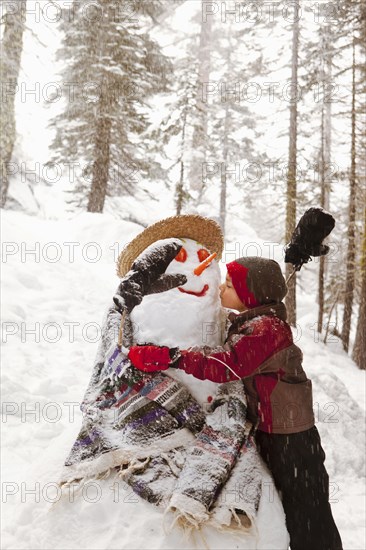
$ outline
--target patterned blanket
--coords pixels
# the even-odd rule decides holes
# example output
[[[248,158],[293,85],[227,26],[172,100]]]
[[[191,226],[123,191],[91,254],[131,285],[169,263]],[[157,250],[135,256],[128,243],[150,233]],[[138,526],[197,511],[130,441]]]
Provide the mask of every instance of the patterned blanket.
[[[262,467],[252,439],[248,435],[248,425],[246,421],[246,402],[243,385],[240,381],[221,385],[208,413],[205,413],[183,385],[162,372],[144,373],[135,369],[127,358],[123,347],[120,351],[116,345],[121,316],[113,305],[107,310],[102,329],[102,335],[91,378],[82,403],[83,420],[81,429],[66,461],[60,482],[60,486],[110,475],[113,469],[143,498],[173,513],[177,522],[198,528],[205,523],[214,523],[218,528],[233,527],[233,522],[239,527],[248,528],[255,519],[261,493]],[[124,345],[129,341],[128,322],[124,337]]]

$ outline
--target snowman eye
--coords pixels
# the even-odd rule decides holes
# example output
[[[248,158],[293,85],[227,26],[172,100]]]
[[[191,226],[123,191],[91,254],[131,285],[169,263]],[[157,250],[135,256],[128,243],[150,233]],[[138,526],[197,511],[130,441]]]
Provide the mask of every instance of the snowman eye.
[[[197,252],[198,258],[200,262],[204,261],[210,254],[207,250],[202,248],[203,249],[198,250]]]
[[[186,261],[187,257],[187,253],[184,247],[183,249],[183,246],[175,258],[175,260],[182,263]]]

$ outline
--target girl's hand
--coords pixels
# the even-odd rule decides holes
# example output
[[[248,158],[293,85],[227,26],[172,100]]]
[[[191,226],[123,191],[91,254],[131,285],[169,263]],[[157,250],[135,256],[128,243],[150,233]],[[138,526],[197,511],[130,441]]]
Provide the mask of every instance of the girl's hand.
[[[134,366],[138,369],[145,372],[150,372],[166,370],[172,366],[175,361],[179,358],[179,348],[169,348],[164,346],[146,345],[140,346],[132,346],[129,351],[128,357]]]

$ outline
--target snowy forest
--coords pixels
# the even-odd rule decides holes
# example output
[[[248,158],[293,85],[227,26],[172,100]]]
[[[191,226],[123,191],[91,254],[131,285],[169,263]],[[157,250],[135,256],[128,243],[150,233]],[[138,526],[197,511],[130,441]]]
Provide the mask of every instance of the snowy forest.
[[[5,397],[19,404],[36,398],[41,402],[78,402],[89,378],[95,343],[85,331],[100,322],[101,312],[117,283],[114,266],[118,250],[148,225],[168,216],[197,213],[217,220],[225,234],[226,262],[238,255],[262,255],[283,262],[283,250],[303,213],[311,207],[321,207],[333,216],[337,224],[327,240],[330,252],[306,265],[291,278],[285,302],[289,321],[305,351],[316,392],[318,415],[329,450],[330,474],[341,497],[335,514],[346,540],[344,548],[364,548],[364,514],[361,503],[365,491],[361,445],[364,408],[363,377],[366,367],[366,7],[364,0],[242,0],[1,0],[1,112],[0,116],[2,259],[4,290],[2,342],[9,367],[2,382]],[[16,428],[5,436],[5,447],[10,449],[5,479],[14,484],[14,496],[24,479],[43,480],[35,465],[43,452],[55,472],[73,438],[66,421],[28,424],[29,433],[16,440],[25,427],[11,411],[8,422]],[[7,514],[6,548],[48,548],[52,537],[40,512],[14,503]],[[327,406],[335,401],[345,423],[327,425]],[[10,453],[23,437],[31,441],[29,453],[18,451],[13,464]],[[71,548],[76,539],[67,542],[56,533],[55,548]],[[99,548],[91,537],[83,536],[79,548]],[[132,532],[129,549],[145,542]],[[282,264],[286,278],[292,273],[292,265]],[[39,525],[31,536],[33,518],[39,517]],[[83,254],[95,247],[96,259]],[[56,329],[55,339],[42,329]],[[85,521],[97,522],[97,511]],[[329,369],[322,373],[319,367],[329,363]],[[18,530],[11,526],[14,513]],[[71,341],[70,325],[77,335]],[[77,252],[84,243],[82,258]]]
[[[2,24],[1,207],[47,217],[82,211],[113,214],[118,219],[129,220],[145,227],[152,215],[194,212],[209,214],[219,221],[224,231],[232,218],[250,222],[261,237],[275,242],[288,243],[298,218],[310,206],[319,206],[331,211],[337,222],[331,241],[331,256],[337,258],[336,270],[323,257],[319,264],[318,285],[314,290],[318,306],[317,328],[326,341],[329,331],[342,339],[343,345],[359,366],[365,370],[366,344],[363,328],[366,322],[365,227],[365,3],[359,0],[287,3],[245,2],[241,3],[173,0],[76,2],[73,6],[63,2],[3,2]],[[24,148],[23,119],[18,103],[23,106],[42,108],[48,121],[41,145],[32,157]],[[28,35],[35,59],[48,59],[40,79],[33,78],[26,62],[32,51],[22,52]],[[287,301],[291,324],[296,325],[296,277],[292,279]],[[351,326],[356,332],[350,345]],[[47,200],[54,201],[51,213]]]

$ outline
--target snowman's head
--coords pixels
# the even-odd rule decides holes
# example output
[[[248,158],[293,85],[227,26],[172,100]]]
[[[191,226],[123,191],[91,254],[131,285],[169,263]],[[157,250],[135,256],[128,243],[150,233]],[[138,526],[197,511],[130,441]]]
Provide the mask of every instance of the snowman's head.
[[[218,262],[223,250],[224,240],[220,226],[214,220],[195,214],[186,214],[163,219],[149,226],[124,247],[117,260],[117,275],[123,278],[130,269],[134,260],[150,246],[162,240],[174,238],[182,241],[182,250],[165,271],[170,274],[181,273],[187,276],[187,282],[181,287],[157,294],[145,296],[141,304],[133,309],[131,316],[134,328],[134,341],[140,343],[151,342],[163,345],[186,347],[205,344],[215,346],[220,340],[218,327],[222,324],[219,320],[221,309],[219,295],[220,273]],[[198,275],[195,270],[209,253],[217,253],[216,259]]]
[[[214,259],[209,263],[205,265],[205,261],[211,256],[211,251],[200,242],[190,239],[179,238],[182,243],[182,247],[175,259],[171,262],[166,271],[167,274],[174,274],[178,273],[186,275],[187,281],[183,286],[173,289],[187,296],[191,296],[198,299],[202,299],[208,296],[217,295],[220,277],[220,273],[217,262]]]

